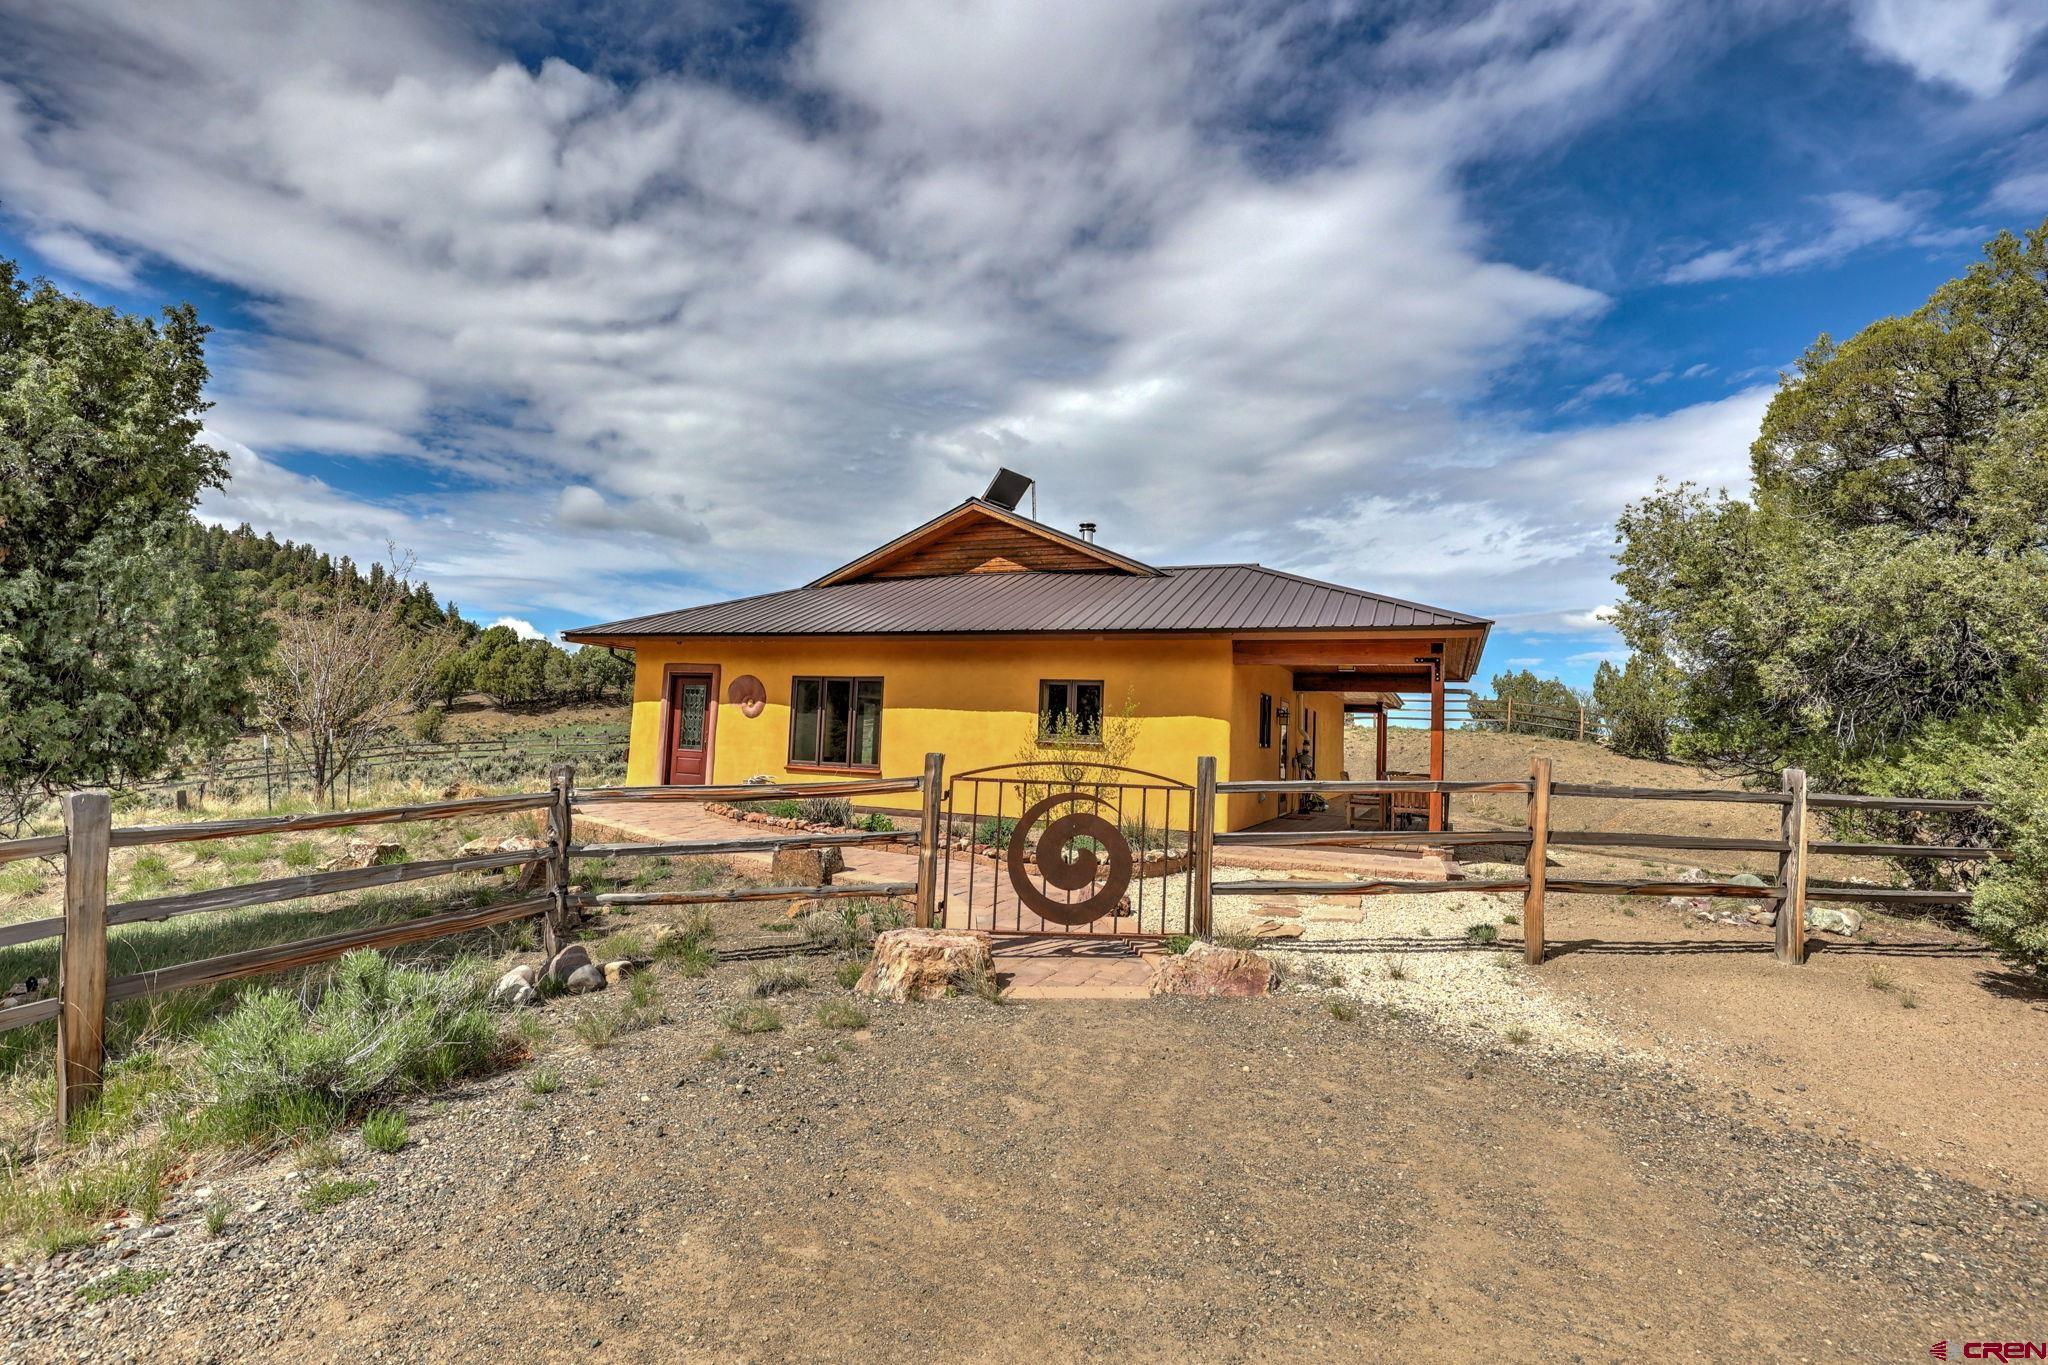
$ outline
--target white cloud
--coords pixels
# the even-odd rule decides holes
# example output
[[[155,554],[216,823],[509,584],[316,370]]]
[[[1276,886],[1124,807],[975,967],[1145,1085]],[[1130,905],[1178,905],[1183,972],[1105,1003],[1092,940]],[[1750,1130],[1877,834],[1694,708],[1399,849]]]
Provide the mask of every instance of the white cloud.
[[[27,239],[29,247],[59,270],[86,281],[124,288],[134,285],[135,277],[128,262],[100,247],[86,237],[76,232],[58,229],[31,232]]]
[[[486,628],[507,627],[522,640],[536,640],[544,638],[542,633],[528,621],[513,616],[502,616],[490,622]]]
[[[2032,215],[2048,212],[2048,169],[2021,172],[2008,177],[1995,187],[1991,196],[1991,204],[1994,208]]]
[[[1717,30],[1646,0],[1561,0],[1462,7],[1451,20],[1404,15],[1341,89],[1294,60],[1344,16],[1309,6],[1247,18],[1193,3],[821,3],[786,70],[793,98],[752,98],[673,72],[618,83],[551,60],[533,69],[486,50],[431,11],[204,0],[177,9],[83,0],[13,19],[0,63],[0,202],[25,222],[121,261],[164,261],[246,291],[256,326],[216,336],[213,428],[234,454],[235,483],[204,510],[363,558],[399,542],[439,591],[475,613],[613,615],[677,603],[646,576],[666,572],[700,597],[795,583],[978,489],[999,458],[1036,475],[1048,521],[1099,520],[1108,540],[1142,554],[1328,561],[1367,586],[1410,582],[1451,604],[1606,601],[1593,578],[1618,488],[1741,462],[1735,410],[1713,405],[1598,433],[1532,438],[1469,415],[1505,365],[1607,306],[1591,289],[1499,258],[1464,198],[1469,160],[1562,137],[1711,49]],[[1231,109],[1314,100],[1330,131],[1282,164],[1230,129]],[[279,463],[303,449],[387,463],[404,501],[348,497]]]
[[[1981,99],[1997,94],[2005,87],[2024,51],[2048,26],[2048,9],[2035,0],[1854,0],[1853,27],[1860,40],[1876,54],[1907,66],[1920,80],[1943,83]]]
[[[1976,242],[1990,234],[1983,226],[1941,228],[1928,223],[1934,197],[1924,193],[1910,193],[1889,199],[1861,192],[1845,191],[1816,197],[1824,219],[1816,230],[1795,238],[1786,228],[1767,228],[1750,242],[1703,252],[1669,269],[1663,277],[1666,283],[1681,284],[1789,273],[1834,264],[1860,250],[1902,244],[1929,247],[1947,247]]]

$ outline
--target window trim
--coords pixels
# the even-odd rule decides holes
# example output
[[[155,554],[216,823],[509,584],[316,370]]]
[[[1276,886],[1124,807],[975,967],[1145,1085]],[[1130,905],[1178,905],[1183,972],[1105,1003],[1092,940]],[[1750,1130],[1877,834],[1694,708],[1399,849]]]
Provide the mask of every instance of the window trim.
[[[1038,685],[1037,738],[1042,745],[1050,740],[1044,728],[1044,721],[1049,712],[1047,704],[1049,688],[1059,687],[1068,689],[1067,705],[1070,712],[1078,714],[1078,688],[1091,686],[1098,689],[1098,729],[1093,739],[1079,739],[1074,742],[1082,747],[1101,747],[1103,743],[1101,708],[1106,705],[1106,684],[1103,679],[1067,678],[1041,678]]]
[[[1258,746],[1262,749],[1271,749],[1273,742],[1274,701],[1271,693],[1261,692],[1259,700],[1258,729]]]
[[[866,763],[853,761],[854,733],[859,707],[860,684],[872,683],[886,695],[883,678],[878,675],[792,675],[789,698],[790,719],[787,736],[785,768],[790,771],[881,773],[882,725],[886,715],[886,700],[879,703],[875,739],[876,762]],[[849,686],[850,709],[848,719],[848,761],[843,763],[820,759],[798,759],[795,755],[798,711],[795,702],[797,686],[805,681],[819,683],[821,699],[828,694],[828,683],[845,682]],[[817,714],[816,753],[824,752],[824,727],[829,709],[822,701]]]

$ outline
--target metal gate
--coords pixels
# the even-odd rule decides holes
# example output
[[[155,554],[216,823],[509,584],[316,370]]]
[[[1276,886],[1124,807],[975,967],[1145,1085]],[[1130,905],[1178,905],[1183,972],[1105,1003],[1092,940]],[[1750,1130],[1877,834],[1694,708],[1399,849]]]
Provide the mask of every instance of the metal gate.
[[[951,778],[946,791],[939,921],[946,927],[1023,935],[1152,938],[1195,933],[1194,788],[1144,770],[1081,763],[1022,762],[971,770]]]

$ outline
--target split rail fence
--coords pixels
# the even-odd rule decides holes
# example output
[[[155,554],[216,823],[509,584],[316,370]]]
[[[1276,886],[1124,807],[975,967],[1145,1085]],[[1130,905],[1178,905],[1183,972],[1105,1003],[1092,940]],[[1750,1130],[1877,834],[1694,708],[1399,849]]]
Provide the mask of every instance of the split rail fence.
[[[1807,960],[1806,907],[1815,901],[1858,902],[1892,906],[1967,904],[1970,892],[1832,884],[1814,880],[1808,862],[1815,855],[1909,859],[1988,861],[2002,855],[1995,849],[1975,846],[1873,844],[1812,839],[1810,816],[1815,809],[1973,813],[1989,809],[1986,801],[1809,793],[1805,772],[1787,768],[1779,791],[1647,788],[1557,783],[1548,758],[1534,758],[1530,779],[1506,781],[1273,781],[1215,782],[1212,759],[1198,776],[1198,807],[1203,784],[1216,793],[1452,793],[1526,795],[1527,813],[1523,829],[1431,833],[1360,831],[1245,831],[1213,835],[1215,846],[1521,846],[1525,851],[1523,877],[1493,881],[1353,880],[1278,880],[1217,883],[1204,877],[1209,894],[1320,896],[1468,892],[1521,894],[1525,958],[1534,965],[1545,956],[1545,903],[1547,894],[1734,898],[1769,902],[1776,910],[1776,956],[1795,965]],[[1774,806],[1780,811],[1780,833],[1772,839],[1553,829],[1552,797],[1627,801],[1685,801]],[[1740,882],[1561,878],[1550,876],[1547,853],[1550,846],[1776,854],[1776,882],[1761,886]],[[1206,930],[1212,923],[1211,905],[1204,903],[1198,921]]]
[[[114,828],[108,793],[84,790],[63,799],[64,832],[0,842],[0,862],[61,855],[65,863],[63,915],[0,926],[0,948],[60,937],[56,996],[0,1009],[0,1031],[56,1020],[57,1113],[62,1122],[95,1102],[101,1086],[108,1005],[122,1000],[312,966],[358,949],[383,949],[530,919],[539,921],[542,949],[552,957],[572,909],[580,906],[690,904],[860,897],[914,897],[916,924],[933,925],[943,894],[944,756],[931,753],[920,776],[777,785],[575,788],[573,767],[556,766],[547,792],[477,797],[392,807]],[[1809,794],[1803,772],[1787,771],[1781,792],[1690,791],[1555,784],[1548,759],[1535,759],[1530,779],[1514,781],[1217,781],[1214,758],[1198,759],[1192,838],[1196,927],[1212,933],[1214,895],[1343,895],[1520,892],[1527,959],[1543,960],[1545,894],[1716,896],[1776,902],[1779,958],[1805,961],[1804,906],[1814,900],[1954,904],[1967,893],[1819,885],[1808,878],[1807,858],[1821,853],[1903,858],[1991,858],[1988,849],[1812,841],[1807,820],[1811,809],[1981,810],[1984,803]],[[547,836],[540,848],[334,870],[111,904],[107,878],[112,849],[525,812],[546,812]],[[528,866],[544,862],[547,886],[537,894],[119,975],[109,973],[108,930],[120,926],[359,891],[436,877]],[[798,832],[778,837],[658,843],[576,843],[575,812],[595,804],[753,801],[915,793],[921,798],[916,831]],[[721,855],[854,845],[916,844],[916,880],[905,882],[578,894],[572,890],[571,866],[579,859]],[[1215,832],[1218,796],[1262,792],[1343,794],[1404,792],[1526,794],[1525,830],[1422,833],[1389,831]],[[1218,847],[1303,845],[1418,845],[1520,844],[1527,848],[1524,877],[1499,881],[1301,880],[1214,882],[1213,859]],[[1731,839],[1553,829],[1552,796],[1770,804],[1782,810],[1778,839]],[[1777,884],[1550,878],[1545,853],[1551,845],[1764,852],[1778,856]]]

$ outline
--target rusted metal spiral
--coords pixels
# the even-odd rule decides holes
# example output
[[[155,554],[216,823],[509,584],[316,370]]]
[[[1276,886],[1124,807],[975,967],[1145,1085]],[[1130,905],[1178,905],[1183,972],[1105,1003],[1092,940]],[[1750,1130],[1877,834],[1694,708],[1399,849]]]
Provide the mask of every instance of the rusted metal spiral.
[[[1036,838],[1036,851],[1032,858],[1045,885],[1067,893],[1094,887],[1084,900],[1055,899],[1033,883],[1027,868],[1027,847],[1033,842],[1032,829],[1058,805],[1085,803],[1107,808],[1109,803],[1086,792],[1061,792],[1035,803],[1019,818],[1006,850],[1009,878],[1022,903],[1047,921],[1075,928],[1114,912],[1128,889],[1132,870],[1132,850],[1115,823],[1092,811],[1077,810],[1050,820]],[[1102,870],[1103,858],[1092,848],[1072,848],[1075,841],[1085,838],[1100,847],[1107,860],[1107,873]]]

